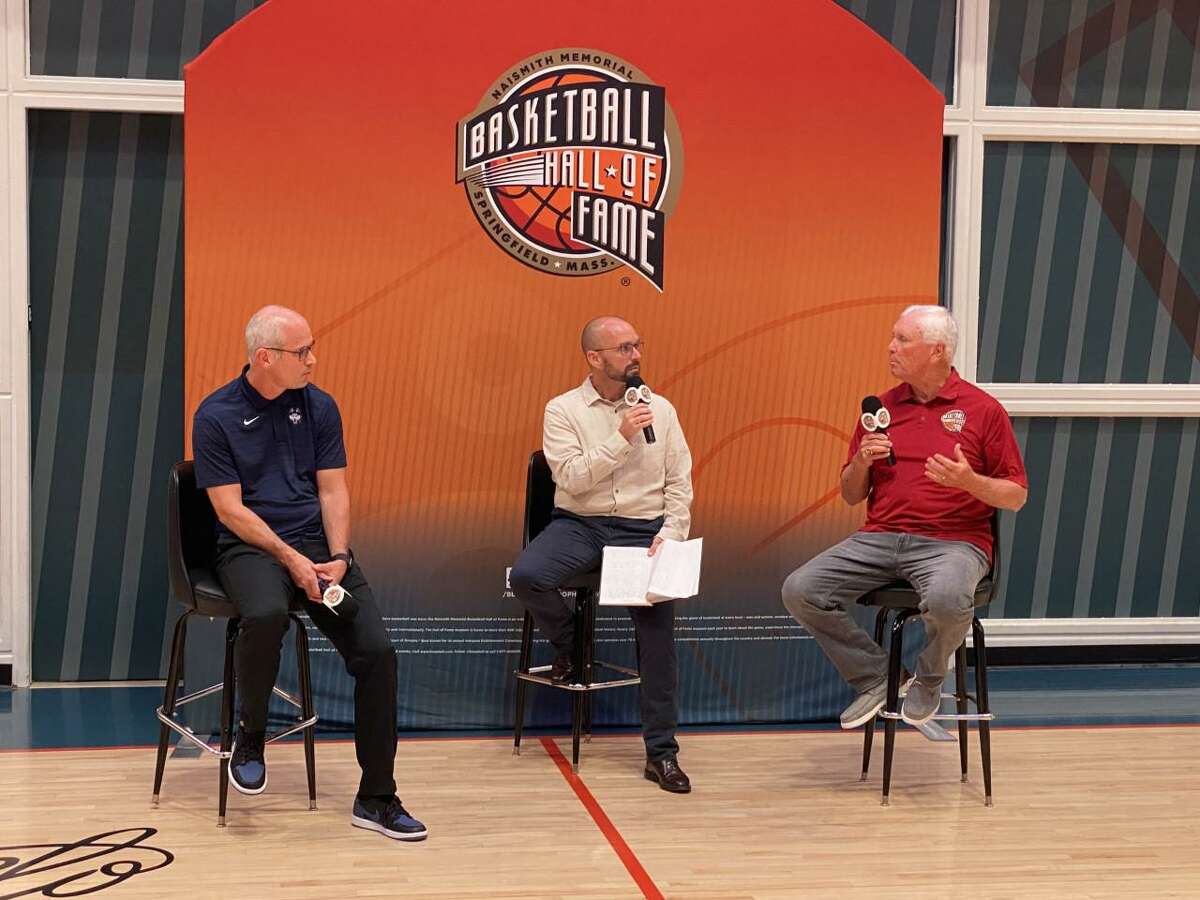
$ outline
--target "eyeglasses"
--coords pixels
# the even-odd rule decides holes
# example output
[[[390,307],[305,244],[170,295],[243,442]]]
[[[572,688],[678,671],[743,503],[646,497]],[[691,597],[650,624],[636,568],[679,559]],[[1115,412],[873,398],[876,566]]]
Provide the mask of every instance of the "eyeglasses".
[[[273,347],[265,347],[264,349],[272,350],[276,352],[292,354],[297,356],[298,360],[302,362],[311,356],[315,345],[315,341],[314,343],[295,350]]]
[[[634,351],[643,352],[645,348],[645,341],[640,339],[636,342],[627,342],[611,348],[596,348],[596,352],[602,352],[615,351],[626,357],[632,356]]]

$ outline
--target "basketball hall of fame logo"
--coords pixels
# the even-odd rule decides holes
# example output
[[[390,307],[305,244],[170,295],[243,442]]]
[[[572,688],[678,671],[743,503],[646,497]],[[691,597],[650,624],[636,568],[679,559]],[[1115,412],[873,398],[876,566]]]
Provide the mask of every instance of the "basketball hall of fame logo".
[[[666,99],[666,91],[625,60],[594,50],[563,48],[541,53],[515,64],[486,91],[477,109],[458,123],[456,181],[463,183],[470,206],[482,227],[501,248],[522,263],[545,273],[566,276],[598,275],[626,266],[662,290],[666,223],[679,194],[682,177],[682,149],[678,128]]]

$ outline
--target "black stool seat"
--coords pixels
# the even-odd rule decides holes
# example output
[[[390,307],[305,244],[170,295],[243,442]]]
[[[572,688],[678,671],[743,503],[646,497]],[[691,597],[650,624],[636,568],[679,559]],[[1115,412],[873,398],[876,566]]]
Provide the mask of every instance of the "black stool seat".
[[[641,684],[638,669],[594,659],[595,618],[601,577],[600,568],[567,578],[559,589],[575,591],[573,662],[578,681],[567,684],[553,683],[549,676],[551,665],[532,666],[533,618],[528,611],[524,613],[519,662],[514,674],[516,681],[514,727],[514,755],[519,755],[523,727],[527,685],[534,684],[573,692],[572,737],[572,768],[578,772],[581,735],[590,743],[592,710],[590,694],[594,691]],[[554,485],[549,467],[542,451],[531,454],[527,470],[524,547],[549,524],[553,507]],[[597,669],[603,669],[618,676],[601,679],[595,677]]]
[[[238,613],[235,604],[225,593],[213,571],[199,567],[188,569],[188,578],[191,583],[195,602],[194,611],[209,618],[238,618]]]
[[[183,461],[172,467],[168,493],[168,567],[173,597],[186,608],[175,627],[163,703],[156,711],[160,726],[152,804],[158,806],[167,753],[170,730],[219,760],[218,826],[224,826],[228,791],[228,760],[231,756],[233,712],[235,690],[234,649],[241,623],[235,603],[227,596],[212,568],[215,551],[215,515],[205,491],[196,488],[192,461]],[[227,619],[223,681],[180,697],[177,690],[183,674],[188,620],[195,615]],[[284,730],[267,735],[266,743],[303,731],[310,809],[316,810],[315,751],[314,727],[319,718],[314,713],[306,628],[299,614],[303,605],[293,601],[288,614],[295,628],[300,697],[294,697],[276,686],[272,692],[300,711],[297,720]],[[220,691],[221,697],[221,732],[219,745],[205,741],[175,718],[177,708]]]
[[[919,596],[915,590],[908,582],[896,581],[878,588],[859,598],[858,603],[865,606],[880,607],[894,610],[919,608]],[[989,572],[980,582],[975,591],[975,606],[979,607],[989,603],[994,591],[991,574]]]

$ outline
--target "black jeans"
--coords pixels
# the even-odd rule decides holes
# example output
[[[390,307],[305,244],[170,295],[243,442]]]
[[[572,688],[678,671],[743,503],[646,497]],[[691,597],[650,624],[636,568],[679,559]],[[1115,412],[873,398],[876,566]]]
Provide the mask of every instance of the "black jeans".
[[[351,566],[341,583],[361,605],[357,616],[349,623],[321,604],[310,601],[292,581],[285,567],[268,553],[238,541],[220,548],[215,567],[220,583],[237,606],[241,620],[235,652],[235,666],[242,727],[249,732],[266,730],[269,699],[278,673],[282,641],[289,627],[288,610],[293,597],[303,604],[303,609],[339,652],[355,682],[355,743],[358,762],[362,771],[359,793],[365,796],[392,795],[396,788],[393,774],[397,737],[396,711],[397,673],[395,653],[368,583],[357,563]],[[299,543],[297,549],[315,563],[329,560],[329,549],[323,540]]]
[[[583,517],[555,508],[551,523],[525,548],[510,572],[510,586],[559,655],[572,653],[574,636],[573,617],[557,588],[570,577],[593,569],[601,560],[603,546],[649,547],[664,519],[640,520],[615,517]],[[674,601],[664,601],[649,607],[627,607],[639,640],[640,697],[643,732],[648,760],[657,761],[675,756],[679,750],[675,735],[678,716],[677,691],[677,662],[674,634]]]

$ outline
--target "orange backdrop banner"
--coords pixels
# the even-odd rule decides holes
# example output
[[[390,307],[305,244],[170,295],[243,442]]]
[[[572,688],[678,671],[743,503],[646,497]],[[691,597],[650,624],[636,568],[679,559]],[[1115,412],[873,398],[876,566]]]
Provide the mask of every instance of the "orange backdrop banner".
[[[543,403],[583,379],[579,329],[592,316],[613,312],[631,320],[647,344],[642,374],[677,406],[694,458],[694,534],[706,537],[702,595],[680,607],[685,719],[806,718],[833,709],[798,682],[823,683],[829,671],[780,606],[779,585],[792,568],[857,526],[863,513],[837,500],[837,477],[862,396],[889,387],[885,349],[896,314],[907,304],[937,302],[943,98],[899,54],[851,15],[827,0],[746,0],[718,11],[680,0],[644,4],[530,0],[515,16],[473,1],[421,7],[364,0],[270,0],[211,45],[185,72],[187,424],[200,398],[237,374],[244,360],[241,332],[248,315],[267,302],[285,304],[307,315],[318,342],[315,381],[337,398],[346,425],[355,549],[384,606],[402,664],[402,722],[419,725],[500,724],[520,610],[505,591],[504,572],[520,549],[525,461],[539,445]],[[472,696],[439,704],[453,684],[470,685]],[[636,718],[635,707],[615,699],[611,719]]]

